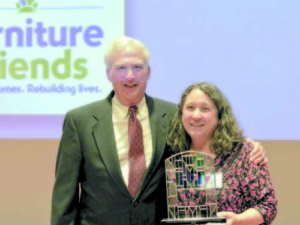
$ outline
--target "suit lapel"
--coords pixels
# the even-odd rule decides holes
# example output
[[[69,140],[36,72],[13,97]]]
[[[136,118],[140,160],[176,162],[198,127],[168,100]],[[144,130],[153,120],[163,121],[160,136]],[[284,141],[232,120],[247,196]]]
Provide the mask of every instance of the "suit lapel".
[[[102,158],[106,168],[109,174],[122,193],[127,197],[132,198],[123,179],[116,146],[113,126],[112,119],[112,110],[111,101],[114,94],[113,91],[104,102],[101,103],[100,112],[94,115],[95,119],[99,121],[96,124],[93,129],[93,135],[101,158]],[[146,95],[146,100],[148,108],[151,130],[153,153],[152,159],[142,183],[140,190],[136,197],[140,196],[139,195],[146,187],[149,182],[154,175],[159,164],[163,156],[166,143],[167,134],[168,128],[168,124],[164,117],[166,115],[165,111],[158,109],[157,105],[154,111],[155,104],[155,100],[150,97]]]
[[[126,196],[130,197],[130,195],[123,179],[116,146],[113,126],[112,119],[112,114],[111,99],[113,95],[113,91],[108,98],[103,103],[101,106],[102,111],[94,115],[94,116],[98,121],[93,129],[93,135],[101,157],[109,174],[114,181],[114,182],[118,187]]]

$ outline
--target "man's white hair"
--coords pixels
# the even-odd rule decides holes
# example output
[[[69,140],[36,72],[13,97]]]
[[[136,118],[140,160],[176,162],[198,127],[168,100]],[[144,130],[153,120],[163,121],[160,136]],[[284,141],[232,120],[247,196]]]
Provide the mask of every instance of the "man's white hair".
[[[126,48],[131,48],[132,50],[141,51],[144,57],[144,59],[146,66],[149,66],[150,60],[150,55],[149,51],[145,45],[140,41],[126,36],[122,36],[124,37],[119,37],[113,40],[106,50],[104,54],[104,60],[107,68],[110,68],[112,61],[113,54],[117,52],[121,52],[126,50]]]

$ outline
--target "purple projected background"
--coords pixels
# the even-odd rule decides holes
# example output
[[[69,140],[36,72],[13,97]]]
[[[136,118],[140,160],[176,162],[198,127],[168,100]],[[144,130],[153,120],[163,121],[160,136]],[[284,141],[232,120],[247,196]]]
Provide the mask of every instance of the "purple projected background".
[[[190,84],[195,82],[208,81],[217,85],[228,98],[245,134],[253,139],[268,140],[300,140],[300,133],[298,129],[300,122],[300,98],[299,83],[300,65],[299,61],[300,55],[300,2],[295,0],[287,1],[280,0],[250,1],[243,1],[233,0],[225,1],[193,0],[189,1],[169,0],[162,1],[156,0],[148,1],[132,0],[126,2],[126,35],[142,40],[150,48],[151,56],[152,75],[147,90],[148,94],[177,103],[183,90]],[[0,138],[60,138],[63,119],[64,115],[34,116],[2,116],[0,118]]]

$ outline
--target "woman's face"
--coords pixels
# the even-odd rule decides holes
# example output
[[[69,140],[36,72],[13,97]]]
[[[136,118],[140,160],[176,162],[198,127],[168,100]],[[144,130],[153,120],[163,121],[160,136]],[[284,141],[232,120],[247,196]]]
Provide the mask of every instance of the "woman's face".
[[[218,122],[218,115],[217,108],[207,95],[202,91],[198,89],[193,89],[190,93],[186,98],[186,100],[183,106],[183,110],[182,119],[183,125],[188,134],[191,136],[192,140],[196,140],[197,138],[206,139],[210,140],[213,136],[213,134],[217,126]]]

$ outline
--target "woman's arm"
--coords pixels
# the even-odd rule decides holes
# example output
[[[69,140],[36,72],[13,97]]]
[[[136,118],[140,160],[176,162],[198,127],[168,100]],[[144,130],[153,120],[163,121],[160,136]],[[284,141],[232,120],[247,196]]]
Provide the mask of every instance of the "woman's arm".
[[[247,181],[249,181],[246,187],[246,194],[245,192],[246,197],[245,198],[248,204],[252,206],[251,208],[258,211],[262,216],[264,220],[264,224],[271,224],[275,217],[277,212],[277,200],[275,196],[275,191],[266,165],[259,166],[251,163],[249,168],[248,177]]]
[[[242,166],[244,169],[244,173],[241,174],[242,186],[244,197],[246,204],[250,207],[249,211],[247,210],[240,215],[241,225],[249,219],[256,217],[257,213],[260,213],[263,219],[263,224],[271,224],[275,217],[277,212],[277,202],[274,189],[267,166],[266,164],[260,166],[250,161],[250,157],[247,150],[242,153],[242,157],[244,162]],[[248,151],[253,147],[248,144]],[[253,211],[256,210],[256,212]]]
[[[245,143],[245,147],[243,148],[239,157],[243,161],[240,165],[240,172],[238,176],[240,183],[241,193],[248,209],[241,213],[237,214],[233,212],[225,211],[218,213],[218,216],[226,217],[227,221],[226,225],[243,225],[252,224],[250,225],[260,224],[269,225],[274,219],[276,215],[277,211],[277,202],[273,185],[266,164],[260,166],[250,161],[250,153],[253,147],[250,143]],[[210,225],[216,225],[215,223]]]

